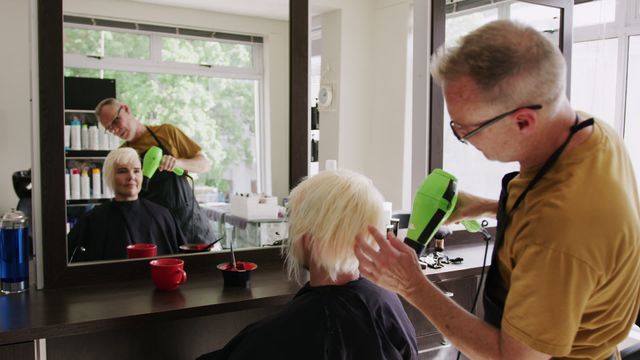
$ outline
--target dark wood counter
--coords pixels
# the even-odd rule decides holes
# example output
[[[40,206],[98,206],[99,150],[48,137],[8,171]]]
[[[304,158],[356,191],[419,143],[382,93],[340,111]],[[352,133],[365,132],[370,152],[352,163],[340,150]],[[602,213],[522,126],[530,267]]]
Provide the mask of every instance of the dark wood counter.
[[[212,267],[210,271],[199,270],[191,272],[187,267],[188,281],[175,292],[157,291],[149,277],[126,280],[113,283],[37,291],[33,288],[22,294],[0,295],[0,346],[30,342],[39,339],[47,339],[47,359],[104,358],[133,358],[158,354],[163,358],[172,350],[171,358],[193,358],[199,354],[218,348],[246,325],[275,311],[288,302],[299,289],[299,285],[287,279],[280,262],[262,264],[253,272],[250,288],[225,288],[220,273]],[[452,257],[463,256],[464,262],[459,265],[450,264],[439,270],[427,269],[424,274],[445,290],[455,292],[454,299],[467,308],[477,285],[484,252],[484,243],[474,243],[447,247],[447,254]],[[419,344],[425,348],[432,347],[434,342],[442,342],[433,328],[419,312],[406,308],[417,329],[422,328]],[[104,346],[110,349],[106,354],[97,353],[95,348]],[[157,346],[149,351],[149,344],[156,342]],[[119,353],[118,346],[129,352]],[[168,346],[178,336],[175,344]],[[138,353],[130,352],[137,347]],[[189,338],[185,333],[194,335]]]
[[[166,292],[156,290],[150,279],[132,280],[100,285],[38,291],[33,289],[25,293],[0,296],[0,345],[28,341],[35,339],[94,332],[123,327],[143,321],[161,321],[224,313],[283,304],[290,300],[300,286],[287,280],[280,264],[275,263],[259,266],[252,274],[252,283],[250,288],[224,288],[221,274],[216,271],[188,274],[188,281],[176,291]]]

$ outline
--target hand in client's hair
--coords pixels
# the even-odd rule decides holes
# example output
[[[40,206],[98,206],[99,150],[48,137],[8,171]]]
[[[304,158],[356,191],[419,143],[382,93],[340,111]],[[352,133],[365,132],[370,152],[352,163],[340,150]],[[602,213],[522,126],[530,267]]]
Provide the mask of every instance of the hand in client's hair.
[[[289,203],[289,240],[283,251],[286,256],[286,264],[289,276],[301,281],[301,270],[304,265],[309,265],[311,272],[315,269],[326,274],[328,278],[334,281],[342,274],[358,274],[358,262],[353,251],[356,235],[363,234],[368,238],[367,225],[373,225],[383,228],[383,198],[370,179],[360,174],[347,170],[323,171],[303,181],[291,193]]]

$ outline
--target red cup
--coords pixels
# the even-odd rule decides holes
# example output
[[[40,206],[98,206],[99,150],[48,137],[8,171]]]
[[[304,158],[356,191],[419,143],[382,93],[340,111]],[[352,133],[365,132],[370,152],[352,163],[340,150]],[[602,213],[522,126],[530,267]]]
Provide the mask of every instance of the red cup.
[[[154,257],[157,256],[157,245],[148,243],[140,243],[127,246],[127,256],[129,259],[136,258]]]
[[[178,286],[187,281],[187,275],[184,269],[184,261],[179,259],[167,258],[163,258],[150,261],[151,275],[153,281],[158,289],[168,291],[177,289]]]

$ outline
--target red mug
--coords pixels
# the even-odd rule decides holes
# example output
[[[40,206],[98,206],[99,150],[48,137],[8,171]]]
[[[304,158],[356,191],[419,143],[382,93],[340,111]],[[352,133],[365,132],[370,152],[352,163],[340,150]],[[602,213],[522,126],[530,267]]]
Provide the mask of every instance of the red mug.
[[[140,243],[127,246],[127,256],[129,259],[136,258],[154,257],[157,256],[157,245],[148,243]]]
[[[175,290],[180,285],[187,281],[187,275],[184,269],[184,261],[179,259],[167,258],[163,258],[150,261],[151,275],[153,281],[158,289],[163,290]]]

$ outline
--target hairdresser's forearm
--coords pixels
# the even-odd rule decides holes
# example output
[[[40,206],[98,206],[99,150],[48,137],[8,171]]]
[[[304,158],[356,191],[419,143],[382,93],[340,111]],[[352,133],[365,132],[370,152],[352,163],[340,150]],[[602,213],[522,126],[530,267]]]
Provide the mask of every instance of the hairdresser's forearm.
[[[189,172],[190,173],[204,173],[208,171],[210,167],[210,162],[202,152],[197,154],[193,158],[187,159],[176,159],[176,166],[180,167]]]

